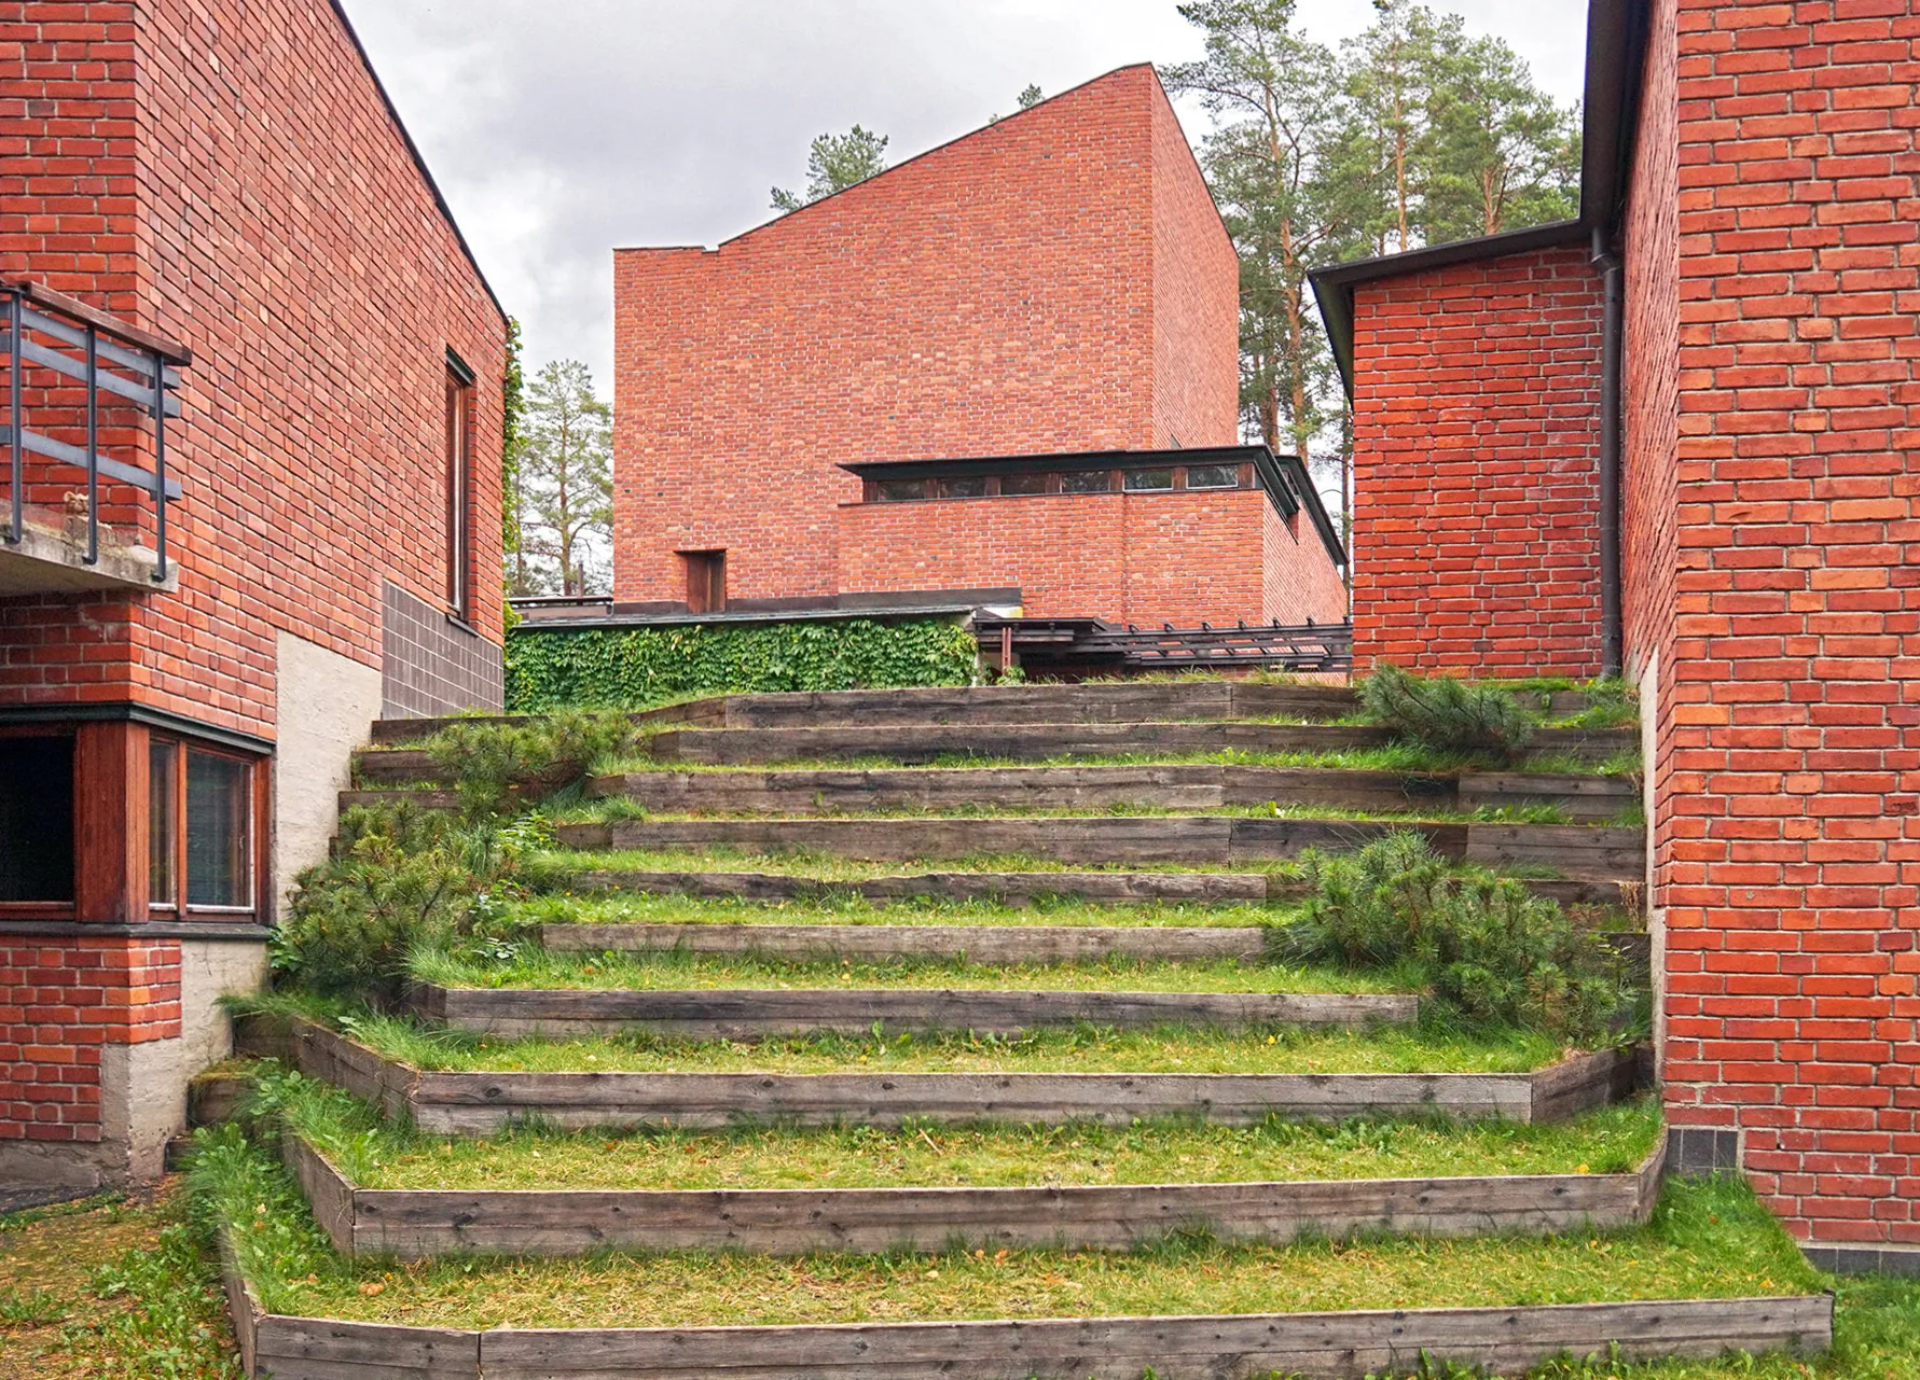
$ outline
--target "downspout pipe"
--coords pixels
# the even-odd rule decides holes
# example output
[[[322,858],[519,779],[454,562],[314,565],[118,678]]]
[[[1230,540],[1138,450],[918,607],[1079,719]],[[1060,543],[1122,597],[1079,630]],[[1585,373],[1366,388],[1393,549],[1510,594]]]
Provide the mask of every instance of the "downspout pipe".
[[[1602,676],[1619,677],[1623,670],[1621,495],[1622,433],[1622,373],[1624,321],[1624,279],[1622,261],[1610,248],[1605,228],[1597,226],[1592,231],[1592,262],[1603,271],[1602,367],[1601,372],[1598,536],[1600,549]]]

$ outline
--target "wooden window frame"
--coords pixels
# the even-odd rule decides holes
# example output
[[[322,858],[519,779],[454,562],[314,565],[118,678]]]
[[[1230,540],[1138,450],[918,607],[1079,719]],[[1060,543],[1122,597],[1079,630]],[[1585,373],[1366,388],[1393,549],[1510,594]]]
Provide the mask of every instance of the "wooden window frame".
[[[447,600],[451,615],[465,625],[472,623],[474,546],[472,524],[474,491],[472,457],[474,373],[449,349],[446,362],[445,437]]]
[[[269,873],[268,832],[270,826],[269,759],[176,734],[151,732],[147,745],[166,744],[174,747],[174,779],[172,783],[174,902],[154,902],[149,881],[148,918],[171,918],[186,922],[230,923],[263,915],[262,887]],[[187,797],[188,761],[191,752],[241,763],[248,771],[249,813],[247,904],[242,906],[198,906],[190,901],[191,877],[188,868],[188,830]]]

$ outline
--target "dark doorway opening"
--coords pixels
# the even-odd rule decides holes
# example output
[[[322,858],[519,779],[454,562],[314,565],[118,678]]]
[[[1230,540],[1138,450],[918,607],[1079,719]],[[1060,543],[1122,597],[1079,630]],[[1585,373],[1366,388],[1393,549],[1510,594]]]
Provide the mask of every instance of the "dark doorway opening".
[[[687,574],[687,604],[690,614],[723,613],[727,607],[726,550],[683,552]]]

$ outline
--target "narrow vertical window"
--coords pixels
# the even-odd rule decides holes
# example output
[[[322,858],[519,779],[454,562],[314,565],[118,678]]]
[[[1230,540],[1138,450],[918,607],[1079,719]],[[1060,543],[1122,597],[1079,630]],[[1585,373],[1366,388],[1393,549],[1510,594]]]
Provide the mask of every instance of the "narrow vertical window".
[[[455,617],[471,622],[472,544],[472,497],[471,437],[473,373],[449,351],[446,380],[446,431],[448,604]]]
[[[253,907],[252,848],[253,796],[251,763],[233,757],[191,749],[186,752],[186,864],[188,905],[198,908],[249,909]]]
[[[170,741],[152,741],[149,750],[149,905],[159,909],[176,909],[178,904],[178,792],[179,746]]]

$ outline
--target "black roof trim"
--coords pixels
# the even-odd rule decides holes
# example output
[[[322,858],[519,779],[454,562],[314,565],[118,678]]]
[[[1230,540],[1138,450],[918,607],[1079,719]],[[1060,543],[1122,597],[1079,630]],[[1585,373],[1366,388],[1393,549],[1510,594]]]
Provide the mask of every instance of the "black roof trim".
[[[1084,470],[1180,465],[1254,465],[1261,487],[1285,517],[1304,509],[1334,564],[1343,567],[1348,563],[1345,548],[1299,457],[1276,454],[1263,444],[1248,445],[1140,450],[1117,450],[977,457],[957,457],[928,460],[844,462],[838,467],[865,479],[884,478],[905,480],[1045,471]]]
[[[1355,284],[1578,242],[1599,229],[1610,232],[1617,225],[1625,197],[1637,117],[1640,74],[1646,46],[1649,10],[1647,0],[1589,0],[1583,115],[1581,213],[1577,219],[1331,266],[1309,274],[1338,367],[1350,395],[1352,384],[1353,289]]]
[[[362,63],[442,216],[503,321],[512,319],[488,279],[457,221],[421,151],[414,140],[347,13],[342,0],[330,0],[331,6],[344,31],[360,58]]]

